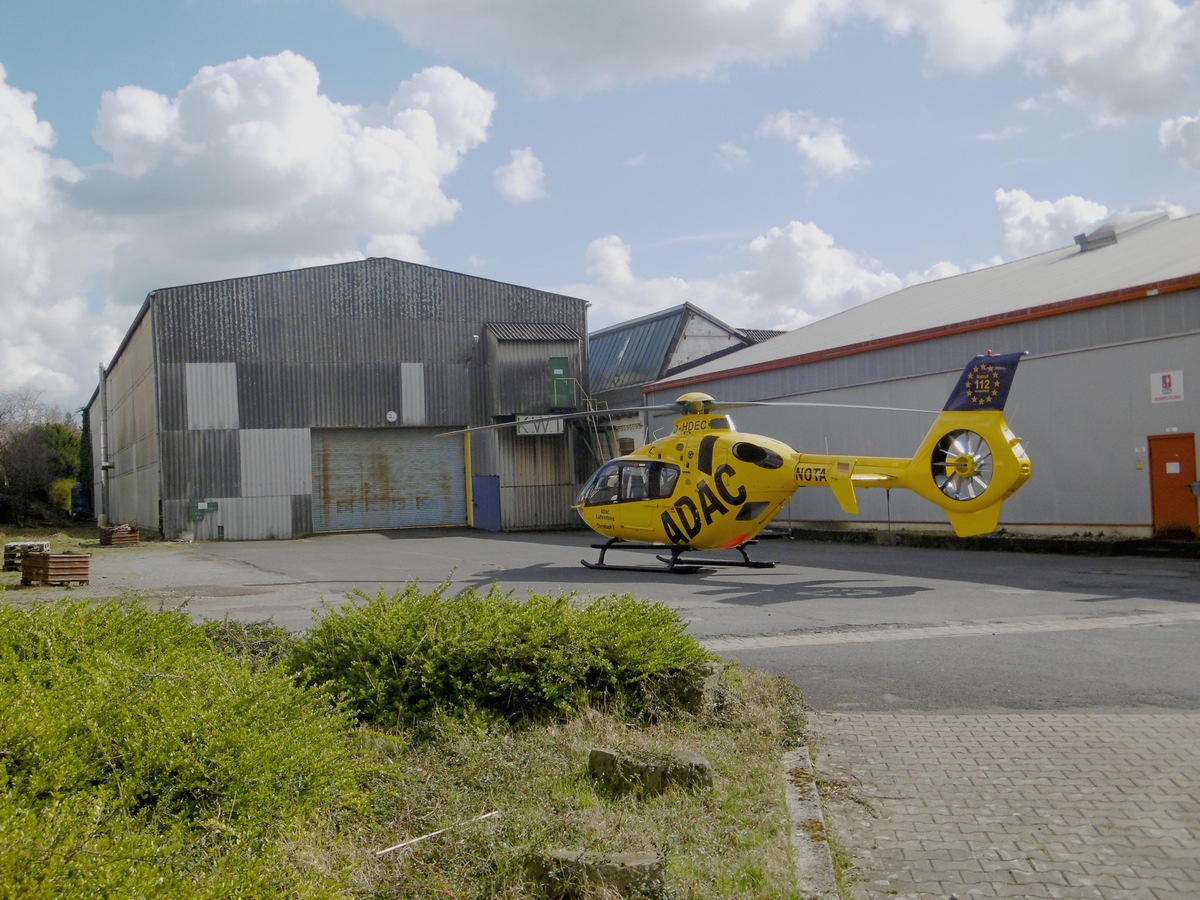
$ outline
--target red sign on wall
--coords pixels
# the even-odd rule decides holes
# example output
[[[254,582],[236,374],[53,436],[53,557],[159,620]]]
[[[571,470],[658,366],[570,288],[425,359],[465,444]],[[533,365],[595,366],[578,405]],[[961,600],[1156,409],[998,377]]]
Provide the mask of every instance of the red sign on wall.
[[[1177,371],[1171,372],[1155,373],[1151,375],[1151,396],[1152,402],[1183,401],[1183,371]]]

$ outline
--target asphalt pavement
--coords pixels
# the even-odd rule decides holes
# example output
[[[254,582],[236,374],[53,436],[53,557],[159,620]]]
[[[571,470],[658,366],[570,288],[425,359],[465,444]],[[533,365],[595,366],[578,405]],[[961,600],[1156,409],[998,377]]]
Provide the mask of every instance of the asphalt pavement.
[[[142,545],[94,550],[86,596],[124,596],[152,590],[165,606],[183,606],[196,618],[270,619],[297,631],[309,626],[322,603],[341,604],[352,591],[392,591],[412,581],[456,591],[470,587],[592,595],[620,592],[662,601],[678,611],[698,639],[727,658],[785,675],[802,689],[811,708],[812,754],[824,797],[828,831],[852,861],[849,892],[855,897],[1200,897],[1200,561],[1192,559],[1005,553],[766,539],[752,553],[779,563],[771,569],[714,569],[690,576],[590,570],[578,563],[596,556],[584,532],[492,535],[458,529],[321,536],[297,541]],[[64,588],[18,588],[4,596],[16,601],[62,595]]]

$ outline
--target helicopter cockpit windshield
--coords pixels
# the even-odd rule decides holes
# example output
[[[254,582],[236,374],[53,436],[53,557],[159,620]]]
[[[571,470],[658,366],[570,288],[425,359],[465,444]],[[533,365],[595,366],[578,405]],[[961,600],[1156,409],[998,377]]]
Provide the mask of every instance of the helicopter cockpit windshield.
[[[615,460],[601,467],[585,485],[577,499],[580,506],[593,506],[632,501],[669,498],[672,494],[680,472],[678,466],[659,462],[627,460]]]

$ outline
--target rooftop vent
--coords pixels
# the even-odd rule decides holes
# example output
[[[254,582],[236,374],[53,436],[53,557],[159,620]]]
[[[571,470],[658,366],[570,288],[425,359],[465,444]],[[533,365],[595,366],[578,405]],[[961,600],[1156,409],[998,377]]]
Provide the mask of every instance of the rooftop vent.
[[[1119,214],[1111,218],[1090,233],[1077,235],[1074,239],[1079,246],[1082,253],[1117,243],[1119,238],[1134,231],[1169,219],[1167,212],[1160,210],[1152,210]]]

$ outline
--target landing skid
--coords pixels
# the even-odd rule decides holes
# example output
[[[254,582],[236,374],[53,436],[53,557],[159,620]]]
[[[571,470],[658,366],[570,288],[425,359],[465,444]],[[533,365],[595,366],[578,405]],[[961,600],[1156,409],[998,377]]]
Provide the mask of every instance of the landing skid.
[[[590,545],[601,552],[596,562],[581,560],[582,565],[591,569],[644,572],[664,572],[672,574],[694,574],[706,567],[724,567],[773,568],[776,564],[772,561],[752,561],[744,548],[755,541],[734,548],[742,555],[741,561],[720,559],[680,559],[684,553],[695,552],[691,547],[669,547],[670,557],[658,554],[663,546],[628,542],[618,538],[613,538],[605,542]],[[665,565],[624,565],[610,564],[605,561],[606,553],[613,548],[625,550],[639,550],[656,552],[656,557]]]
[[[768,560],[751,560],[744,547],[757,542],[751,541],[731,549],[736,550],[742,555],[742,560],[708,559],[690,559],[687,563],[702,566],[761,568],[775,568],[775,562]],[[680,553],[688,551],[684,549],[673,553],[673,558],[677,557]],[[669,562],[663,556],[656,557],[664,562]]]

